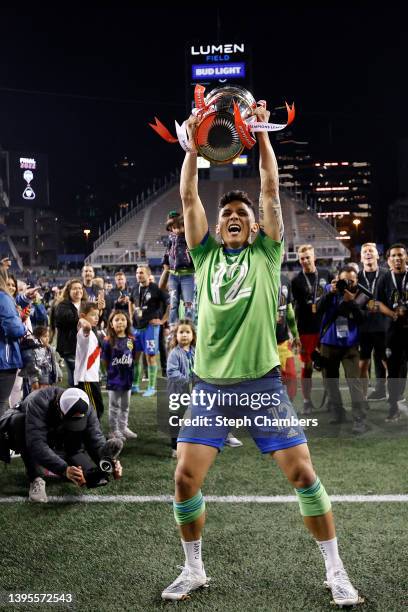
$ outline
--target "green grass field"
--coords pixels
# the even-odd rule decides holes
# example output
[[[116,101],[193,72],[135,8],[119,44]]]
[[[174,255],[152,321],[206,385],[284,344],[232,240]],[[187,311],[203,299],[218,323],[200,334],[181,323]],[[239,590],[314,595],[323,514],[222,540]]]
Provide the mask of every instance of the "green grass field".
[[[207,503],[208,518],[204,536],[204,557],[207,573],[212,578],[209,588],[193,594],[191,601],[175,603],[160,601],[161,590],[179,574],[176,566],[184,561],[173,519],[171,503],[52,504],[0,503],[1,523],[0,592],[73,593],[76,601],[70,608],[78,611],[187,610],[235,611],[241,609],[276,612],[301,610],[312,612],[332,609],[329,593],[323,588],[324,566],[318,548],[303,527],[297,504]],[[408,531],[408,503],[334,503],[341,553],[352,580],[365,598],[362,610],[394,612],[408,608]],[[369,414],[370,430],[364,437],[352,438],[349,423],[338,430],[329,429],[327,412],[318,413],[321,425],[317,431],[309,431],[310,447],[316,470],[330,494],[408,494],[407,465],[407,417],[392,425],[384,425],[387,405],[373,406]],[[139,439],[127,443],[122,454],[124,478],[90,494],[97,495],[172,495],[175,462],[170,456],[169,442],[163,434],[157,432],[155,399],[132,398],[131,427],[139,433]],[[294,494],[270,458],[261,456],[250,439],[238,432],[245,445],[240,449],[224,449],[202,489],[205,495],[289,495]],[[0,465],[0,497],[27,496],[27,485],[21,460],[15,458],[7,469]],[[77,493],[73,485],[48,480],[47,495],[70,495]],[[0,610],[64,610],[66,605],[3,605]]]

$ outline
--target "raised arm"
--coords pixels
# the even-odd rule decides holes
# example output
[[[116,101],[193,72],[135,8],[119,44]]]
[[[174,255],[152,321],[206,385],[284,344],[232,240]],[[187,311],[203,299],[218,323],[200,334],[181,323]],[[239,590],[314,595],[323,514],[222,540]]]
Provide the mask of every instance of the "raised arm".
[[[259,205],[259,220],[260,226],[269,237],[279,242],[282,241],[284,231],[282,214],[279,195],[279,182],[278,167],[275,155],[267,132],[258,132],[258,138],[259,152],[260,156],[259,163],[259,167],[261,183],[261,189]],[[258,121],[263,122],[268,122],[270,114],[264,107],[258,107],[255,112]]]
[[[198,119],[192,115],[186,123],[187,132],[189,137],[189,145],[193,152],[186,153],[181,172],[180,183],[180,193],[182,201],[186,241],[189,248],[193,248],[201,242],[208,230],[208,224],[204,208],[198,194],[198,181],[197,154],[194,143],[194,134]]]

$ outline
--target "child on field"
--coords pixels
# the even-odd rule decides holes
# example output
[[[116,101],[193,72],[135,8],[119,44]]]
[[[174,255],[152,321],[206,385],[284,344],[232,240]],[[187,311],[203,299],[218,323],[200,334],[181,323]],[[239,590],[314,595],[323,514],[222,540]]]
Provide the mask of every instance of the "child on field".
[[[47,387],[62,381],[62,372],[60,366],[61,358],[54,347],[50,346],[50,337],[49,328],[45,326],[38,326],[34,328],[32,335],[25,338],[21,345],[21,350],[24,363],[24,367],[19,373],[20,376],[26,379],[28,387],[27,392],[29,393],[32,391]]]
[[[162,260],[163,266],[163,271],[159,286],[163,286],[168,282],[168,289],[170,296],[170,305],[169,322],[171,330],[175,326],[179,318],[179,310],[181,298],[183,300],[186,318],[194,319],[194,291],[195,287],[194,266],[186,242],[183,216],[176,211],[171,211],[168,215],[166,224],[166,228],[169,233],[168,245]]]
[[[170,349],[167,362],[167,389],[168,395],[177,394],[190,393],[192,385],[194,358],[195,354],[196,332],[193,323],[188,319],[180,319],[176,325],[170,343]],[[178,432],[176,428],[172,427],[172,435],[171,439],[172,453],[173,458],[177,458],[177,436]],[[184,416],[179,412],[171,411],[171,415]]]
[[[127,312],[114,310],[109,317],[107,327],[107,338],[103,341],[102,354],[102,359],[107,371],[107,387],[109,398],[109,420],[110,436],[118,437],[123,440],[136,438],[137,434],[129,429],[128,424],[129,409],[136,349],[134,338],[131,329],[131,322]]]
[[[97,328],[100,316],[97,302],[86,302],[85,304],[81,304],[78,325],[75,361],[74,378],[74,384],[78,387],[86,392],[99,420],[101,420],[104,409],[99,377],[101,348],[102,342],[102,333]]]

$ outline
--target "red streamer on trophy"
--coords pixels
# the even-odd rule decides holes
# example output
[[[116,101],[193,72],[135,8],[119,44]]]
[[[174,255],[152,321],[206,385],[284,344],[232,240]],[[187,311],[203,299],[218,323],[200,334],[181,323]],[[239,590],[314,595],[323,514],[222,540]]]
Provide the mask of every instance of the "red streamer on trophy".
[[[155,117],[155,124],[149,123],[149,126],[165,140],[170,143],[175,143],[179,142],[178,139],[173,136],[172,135],[166,127],[159,121],[157,117]]]
[[[287,126],[293,122],[295,118],[295,106],[293,101],[292,106],[288,105],[288,104],[286,101],[285,103],[288,115],[288,118],[286,126]]]
[[[234,116],[235,126],[239,137],[241,141],[242,145],[248,149],[252,148],[256,142],[255,138],[250,134],[249,126],[244,120],[241,115],[238,105],[234,101]]]
[[[252,132],[267,131],[278,131],[283,129],[292,123],[295,117],[295,107],[293,102],[291,106],[285,102],[288,117],[286,124],[273,124],[266,122],[260,122],[256,121],[254,116],[244,119],[236,102],[234,102],[234,122],[238,135],[243,146],[248,149],[252,148],[256,142]],[[201,85],[196,84],[194,92],[195,107],[192,112],[201,119],[199,134],[198,139],[196,136],[196,144],[201,145],[205,142],[207,136],[216,115],[214,108],[214,103],[219,97],[212,99],[211,104],[206,105],[205,100],[205,87]],[[185,126],[185,121],[181,127],[176,123],[177,134],[178,138],[174,137],[166,127],[155,116],[155,124],[149,122],[149,126],[166,141],[170,143],[180,143],[184,150],[188,151],[188,141]],[[266,109],[266,100],[260,100],[257,104]]]
[[[194,95],[195,107],[197,110],[201,110],[205,108],[205,95],[204,97],[205,87],[203,86],[198,84],[195,86]]]

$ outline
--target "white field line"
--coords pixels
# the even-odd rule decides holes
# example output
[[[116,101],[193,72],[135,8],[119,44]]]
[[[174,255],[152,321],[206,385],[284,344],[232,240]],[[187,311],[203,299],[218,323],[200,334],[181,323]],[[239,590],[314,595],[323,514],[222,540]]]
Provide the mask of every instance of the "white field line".
[[[149,495],[145,496],[125,495],[110,496],[106,495],[66,495],[62,496],[49,496],[48,501],[52,503],[172,503],[173,497],[169,495]],[[259,503],[263,504],[280,503],[297,503],[297,496],[231,496],[223,496],[209,495],[204,497],[206,502],[215,503]],[[339,503],[373,503],[408,502],[408,494],[390,494],[386,495],[334,495],[330,496],[331,501]],[[20,496],[11,496],[9,497],[0,497],[0,503],[17,503],[28,502],[28,498]]]

